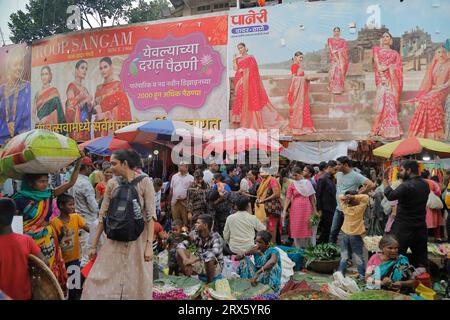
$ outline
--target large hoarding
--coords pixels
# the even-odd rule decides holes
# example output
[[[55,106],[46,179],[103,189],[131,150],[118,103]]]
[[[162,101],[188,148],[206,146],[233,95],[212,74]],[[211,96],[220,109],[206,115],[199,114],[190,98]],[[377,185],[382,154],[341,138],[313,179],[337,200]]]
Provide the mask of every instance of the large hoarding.
[[[31,123],[30,120],[30,110],[31,112],[30,101],[31,89],[30,82],[31,48],[24,44],[13,45],[0,48],[0,146],[16,135],[30,130]]]
[[[180,19],[163,22],[124,26],[55,36],[33,44],[32,65],[32,124],[38,128],[47,128],[70,136],[79,142],[106,135],[133,122],[165,118],[185,121],[199,127],[211,129],[222,129],[228,127],[226,66],[228,21],[226,15],[213,15],[194,19]]]
[[[351,140],[355,139],[392,140],[407,136],[416,136],[450,141],[450,102],[448,98],[450,87],[449,36],[448,17],[450,2],[411,0],[403,2],[384,0],[359,0],[300,2],[262,8],[245,9],[229,11],[229,46],[228,69],[230,85],[230,127],[281,128],[283,133],[297,140]]]

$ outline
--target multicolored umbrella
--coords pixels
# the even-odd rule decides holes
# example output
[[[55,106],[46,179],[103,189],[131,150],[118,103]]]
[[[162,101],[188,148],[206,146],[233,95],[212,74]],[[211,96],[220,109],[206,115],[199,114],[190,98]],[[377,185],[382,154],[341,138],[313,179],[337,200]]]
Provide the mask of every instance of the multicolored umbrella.
[[[115,138],[111,135],[110,136],[102,137],[87,141],[79,145],[80,150],[87,150],[88,152],[96,154],[102,156],[110,156],[113,151],[123,149],[132,149],[131,144],[126,141]]]
[[[202,129],[193,126],[181,121],[167,120],[153,120],[133,124],[118,130],[114,134],[115,138],[127,141],[131,143],[137,143],[144,144],[155,141],[164,142],[169,142],[173,141],[172,137],[176,135],[181,136],[189,135],[199,139],[203,137],[203,133]],[[174,140],[174,142],[178,142],[180,140]]]
[[[427,151],[432,154],[435,154],[442,158],[446,158],[450,157],[450,145],[445,143],[429,139],[418,138],[414,137],[408,138],[392,142],[377,148],[373,150],[373,155],[386,158],[396,158],[409,155],[418,154],[424,151]]]

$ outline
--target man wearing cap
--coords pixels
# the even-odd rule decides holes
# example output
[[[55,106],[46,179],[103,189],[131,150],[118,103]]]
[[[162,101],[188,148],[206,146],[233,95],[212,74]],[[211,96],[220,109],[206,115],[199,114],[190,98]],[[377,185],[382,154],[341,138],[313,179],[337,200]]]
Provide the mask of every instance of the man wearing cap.
[[[70,191],[70,192],[75,199],[75,204],[76,212],[80,214],[86,221],[90,228],[97,218],[99,208],[95,196],[95,191],[89,179],[89,176],[94,168],[92,161],[89,157],[84,157],[81,164],[78,178],[75,184]],[[83,230],[80,233],[80,243],[82,250],[81,267],[83,267],[89,262],[88,253],[89,248],[88,244],[89,234]]]
[[[180,162],[179,167],[179,172],[174,175],[171,180],[170,189],[170,193],[169,198],[171,202],[172,215],[173,221],[178,219],[183,221],[184,226],[189,227],[187,205],[187,191],[188,189],[194,181],[194,177],[188,173],[188,166],[186,162]]]

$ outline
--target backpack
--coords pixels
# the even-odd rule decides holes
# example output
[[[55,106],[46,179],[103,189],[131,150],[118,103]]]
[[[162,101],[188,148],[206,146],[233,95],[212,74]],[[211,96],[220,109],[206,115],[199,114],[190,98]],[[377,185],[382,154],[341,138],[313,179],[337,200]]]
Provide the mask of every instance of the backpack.
[[[105,233],[109,239],[123,242],[136,241],[144,230],[144,221],[141,207],[139,201],[139,194],[135,186],[147,176],[141,175],[129,183],[120,183],[113,193],[109,205],[107,215],[105,219]]]

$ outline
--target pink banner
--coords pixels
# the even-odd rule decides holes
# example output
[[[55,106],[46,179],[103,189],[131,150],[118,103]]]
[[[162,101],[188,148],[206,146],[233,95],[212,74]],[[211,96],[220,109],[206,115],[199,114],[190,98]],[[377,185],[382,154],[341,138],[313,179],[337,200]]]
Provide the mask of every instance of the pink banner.
[[[163,107],[168,113],[174,106],[181,106],[195,109],[203,106],[208,96],[214,88],[220,85],[223,73],[225,69],[222,63],[220,53],[214,50],[209,44],[203,33],[193,33],[184,37],[174,37],[170,34],[163,40],[144,39],[138,42],[133,53],[124,61],[120,77],[125,90],[133,101],[136,108],[140,110],[147,110],[154,107]]]

